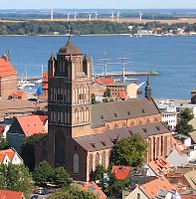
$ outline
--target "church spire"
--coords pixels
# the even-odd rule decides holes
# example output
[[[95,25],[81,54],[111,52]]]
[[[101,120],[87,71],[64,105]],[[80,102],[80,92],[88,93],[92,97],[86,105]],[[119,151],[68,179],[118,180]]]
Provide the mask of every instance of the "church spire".
[[[149,73],[147,76],[147,80],[145,88],[145,97],[149,99],[150,97],[151,99],[151,89],[149,77]]]

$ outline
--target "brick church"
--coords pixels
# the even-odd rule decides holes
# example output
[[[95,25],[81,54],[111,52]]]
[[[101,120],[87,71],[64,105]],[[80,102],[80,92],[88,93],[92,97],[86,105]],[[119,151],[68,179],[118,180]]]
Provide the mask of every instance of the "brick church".
[[[48,131],[48,135],[38,143],[35,147],[36,164],[44,160],[54,167],[60,166],[64,166],[65,168],[75,180],[89,181],[89,175],[91,171],[95,169],[96,165],[101,164],[107,169],[110,159],[111,151],[116,141],[122,138],[131,136],[134,133],[139,133],[148,143],[148,151],[146,157],[147,162],[155,159],[159,156],[167,156],[170,152],[172,148],[172,134],[168,129],[161,121],[161,115],[156,105],[151,97],[151,89],[148,80],[146,88],[146,97],[141,99],[133,99],[124,101],[95,104],[91,105],[91,64],[87,53],[83,54],[72,42],[69,37],[67,44],[59,49],[56,59],[52,53],[48,63]]]

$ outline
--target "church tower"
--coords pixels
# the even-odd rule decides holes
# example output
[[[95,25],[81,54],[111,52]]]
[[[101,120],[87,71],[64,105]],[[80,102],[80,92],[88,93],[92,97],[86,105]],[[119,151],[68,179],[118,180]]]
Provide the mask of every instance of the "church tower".
[[[73,131],[74,128],[88,126],[91,122],[91,67],[89,58],[87,52],[83,58],[83,55],[79,48],[75,47],[69,37],[69,39],[66,45],[60,48],[57,54],[57,58],[52,54],[48,62],[48,77],[49,75],[48,84],[48,130],[49,128],[48,137],[49,135],[48,143],[49,147],[48,151],[50,164],[55,167],[61,165],[65,165],[68,160],[65,154],[69,153],[70,143],[71,138],[77,135],[77,131]],[[72,132],[76,132],[74,136]]]

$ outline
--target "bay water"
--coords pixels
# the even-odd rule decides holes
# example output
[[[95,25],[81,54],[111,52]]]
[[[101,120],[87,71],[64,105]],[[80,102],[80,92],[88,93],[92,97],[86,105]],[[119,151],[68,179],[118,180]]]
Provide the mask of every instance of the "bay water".
[[[106,54],[106,58],[109,58],[108,63],[114,63],[108,65],[108,71],[122,71],[122,63],[116,58],[128,57],[130,58],[124,62],[133,62],[126,65],[126,71],[144,72],[155,71],[160,74],[157,76],[151,76],[150,79],[152,90],[152,96],[155,98],[180,99],[190,99],[190,93],[192,89],[196,87],[196,37],[145,37],[114,36],[74,36],[71,39],[74,44],[81,49],[83,53],[87,52],[89,56],[93,58],[94,66],[94,72],[104,72],[103,61],[98,60],[104,58],[104,51]],[[6,53],[6,50],[10,49],[9,57],[12,64],[18,73],[18,76],[21,77],[26,75],[31,76],[41,76],[41,66],[43,65],[45,70],[47,70],[47,64],[52,52],[53,52],[55,56],[59,49],[64,45],[65,45],[68,39],[67,37],[0,37],[0,56]],[[138,80],[138,84],[146,80],[146,77],[134,77]],[[144,86],[139,89],[144,91]]]

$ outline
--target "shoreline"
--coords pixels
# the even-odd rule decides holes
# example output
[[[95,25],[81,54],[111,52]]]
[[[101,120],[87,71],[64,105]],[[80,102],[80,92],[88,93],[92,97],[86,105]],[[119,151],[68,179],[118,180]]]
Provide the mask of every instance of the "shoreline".
[[[127,36],[131,38],[138,37],[191,37],[196,36],[196,35],[140,35],[142,36],[136,35],[132,35],[127,33],[123,34],[114,34],[110,33],[112,34],[92,34],[76,35],[69,35],[72,37],[96,37],[113,36]],[[68,35],[64,34],[66,35],[0,35],[0,37],[67,37]]]

